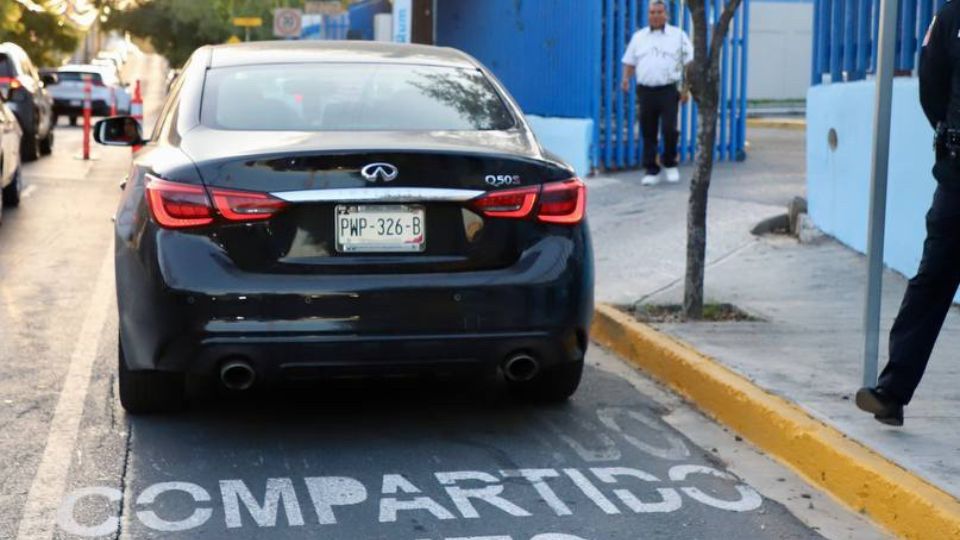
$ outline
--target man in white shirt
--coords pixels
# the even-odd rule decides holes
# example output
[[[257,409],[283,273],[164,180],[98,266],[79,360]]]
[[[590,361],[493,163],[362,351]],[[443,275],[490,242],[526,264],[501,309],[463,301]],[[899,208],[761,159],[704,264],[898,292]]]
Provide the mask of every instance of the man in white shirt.
[[[677,157],[679,133],[677,129],[677,120],[679,104],[688,100],[688,94],[679,90],[678,85],[683,79],[684,67],[694,59],[693,47],[687,35],[680,29],[667,23],[667,8],[663,0],[651,0],[648,13],[649,27],[637,31],[633,36],[622,59],[624,65],[622,86],[623,92],[629,92],[631,84],[637,84],[640,112],[640,120],[643,139],[643,165],[647,172],[642,181],[643,186],[659,184],[662,164],[668,182],[678,182],[680,178]],[[658,130],[662,127],[664,150],[659,165],[657,161],[658,139]]]

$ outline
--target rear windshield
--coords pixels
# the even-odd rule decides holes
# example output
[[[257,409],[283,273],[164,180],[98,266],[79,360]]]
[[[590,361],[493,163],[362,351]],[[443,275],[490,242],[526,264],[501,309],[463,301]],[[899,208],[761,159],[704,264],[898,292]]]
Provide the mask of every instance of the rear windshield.
[[[212,69],[208,73],[203,94],[201,121],[205,126],[227,130],[327,131],[360,130],[408,131],[427,130],[506,130],[516,125],[513,117],[498,93],[479,70],[431,66],[379,64],[288,64],[245,66]]]
[[[92,84],[102,84],[103,80],[101,74],[97,73],[75,72],[66,72],[62,71],[58,73],[59,82],[72,81],[85,81],[89,79]]]
[[[16,77],[17,74],[9,57],[4,54],[0,54],[0,78],[9,78]]]

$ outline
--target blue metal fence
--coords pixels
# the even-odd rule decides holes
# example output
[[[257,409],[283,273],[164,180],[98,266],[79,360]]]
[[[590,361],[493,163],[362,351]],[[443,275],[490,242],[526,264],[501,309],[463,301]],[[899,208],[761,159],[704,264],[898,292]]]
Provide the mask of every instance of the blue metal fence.
[[[437,43],[466,51],[488,66],[505,84],[526,113],[552,117],[594,119],[592,166],[613,169],[637,167],[641,161],[642,148],[634,90],[625,95],[620,89],[623,53],[634,32],[646,24],[648,0],[459,0],[440,3],[437,15]],[[716,151],[719,160],[743,159],[746,137],[746,88],[749,5],[745,0],[730,28],[723,50],[720,118]],[[695,152],[697,128],[696,109],[690,105],[681,108],[681,160],[690,160]],[[679,14],[683,15],[682,26],[689,32],[692,19],[679,0],[671,0],[674,24],[680,25]],[[726,0],[708,0],[711,25],[719,15]]]
[[[620,89],[622,74],[621,58],[632,35],[647,24],[648,0],[603,0],[602,88],[596,124],[594,165],[608,169],[635,168],[641,164],[642,144],[637,117],[636,97],[634,88],[626,95]],[[736,14],[724,42],[721,59],[721,91],[716,150],[718,160],[740,160],[745,159],[747,91],[747,60],[749,25],[749,0],[745,0]],[[681,108],[679,156],[682,161],[690,160],[695,156],[698,126],[696,105],[691,103]],[[683,3],[674,0],[670,3],[671,23],[681,27],[690,35],[692,23],[690,14]],[[726,3],[722,0],[708,0],[707,5],[707,16],[711,29]]]
[[[814,0],[814,46],[811,79],[812,85],[827,83],[862,80],[875,72],[880,0]],[[913,72],[916,68],[920,45],[935,13],[944,4],[945,0],[900,0],[901,8],[898,18],[898,28],[896,56],[896,70],[902,73]]]
[[[348,33],[350,29],[350,13],[345,13],[338,15],[304,15],[301,39],[324,40],[344,40],[348,38]]]

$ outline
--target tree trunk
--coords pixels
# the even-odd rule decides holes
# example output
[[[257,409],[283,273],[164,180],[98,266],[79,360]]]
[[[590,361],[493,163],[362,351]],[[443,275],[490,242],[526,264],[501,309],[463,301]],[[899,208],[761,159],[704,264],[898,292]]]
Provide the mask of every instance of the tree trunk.
[[[708,96],[705,96],[698,112],[698,125],[701,126],[697,139],[698,150],[695,161],[695,169],[691,182],[688,203],[686,270],[683,308],[684,318],[696,320],[703,318],[704,295],[704,283],[707,233],[706,226],[709,187],[711,182],[716,134],[717,106],[708,104]],[[717,90],[704,89],[707,94]]]
[[[742,0],[724,0],[724,6],[713,28],[712,37],[708,31],[706,0],[689,0],[688,6],[693,20],[693,43],[695,56],[693,62],[687,66],[687,82],[698,107],[698,119],[700,130],[698,134],[694,173],[691,182],[688,204],[686,269],[683,308],[683,314],[686,319],[702,319],[704,310],[704,285],[707,235],[706,224],[708,197],[714,159],[719,99],[720,72],[719,67],[721,48],[731,22]]]

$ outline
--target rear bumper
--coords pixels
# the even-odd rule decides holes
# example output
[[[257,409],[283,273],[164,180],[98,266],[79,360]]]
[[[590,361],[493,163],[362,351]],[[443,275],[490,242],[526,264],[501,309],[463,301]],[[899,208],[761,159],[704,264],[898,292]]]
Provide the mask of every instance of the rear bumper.
[[[212,374],[225,359],[239,356],[252,363],[262,376],[294,380],[333,376],[361,376],[456,373],[495,368],[510,354],[524,352],[536,356],[544,367],[583,359],[593,307],[593,270],[589,238],[585,227],[572,238],[548,237],[529,250],[511,268],[473,272],[389,275],[267,275],[243,273],[207,237],[161,231],[146,235],[137,250],[117,240],[117,279],[121,335],[129,368]]]
[[[486,334],[482,333],[434,335],[334,335],[264,336],[239,340],[219,337],[208,337],[199,341],[183,340],[176,344],[185,348],[180,351],[172,348],[162,367],[167,370],[209,375],[214,373],[229,359],[243,359],[251,364],[261,380],[291,382],[336,378],[413,376],[422,375],[452,377],[492,371],[511,355],[522,352],[538,359],[545,368],[561,363],[582,360],[585,352],[575,330],[563,335],[555,335],[545,332]]]
[[[56,99],[54,105],[54,114],[62,116],[82,116],[83,112],[82,106],[71,105],[71,100],[64,100]],[[110,112],[110,107],[107,102],[100,100],[92,100],[91,107],[92,116],[109,116]]]

